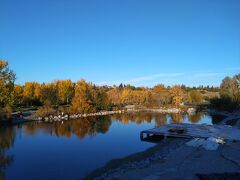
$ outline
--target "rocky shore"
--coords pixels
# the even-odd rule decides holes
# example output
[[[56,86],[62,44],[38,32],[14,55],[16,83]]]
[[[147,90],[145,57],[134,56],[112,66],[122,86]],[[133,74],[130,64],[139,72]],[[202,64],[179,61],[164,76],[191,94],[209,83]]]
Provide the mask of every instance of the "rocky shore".
[[[31,119],[37,121],[51,122],[56,121],[60,121],[72,119],[76,119],[84,117],[102,116],[107,115],[117,114],[130,113],[146,112],[159,113],[167,114],[182,113],[186,113],[186,112],[190,113],[195,112],[195,109],[191,108],[190,108],[186,111],[182,110],[179,108],[161,108],[157,109],[128,109],[112,111],[103,111],[95,113],[74,114],[70,114],[72,115],[62,113],[58,115],[51,115],[43,117],[40,117],[32,116]]]
[[[120,114],[125,113],[125,110],[119,110],[117,111],[105,111],[94,113],[90,113],[86,114],[88,113],[80,114],[73,114],[71,115],[62,113],[61,115],[51,115],[44,117],[35,117],[34,120],[49,122],[56,121],[61,121],[65,120],[76,119],[84,117],[100,116],[116,114]]]
[[[202,146],[189,146],[190,139],[176,138],[162,139],[153,147],[143,152],[134,154],[122,159],[112,160],[103,167],[96,170],[86,176],[85,179],[94,179],[98,180],[103,179],[129,179],[134,180],[140,179],[147,180],[170,179],[239,179],[240,175],[240,141],[235,141],[227,140],[219,144],[219,148],[207,149]],[[233,113],[219,113],[227,118],[220,124],[238,119],[236,124],[240,124],[240,111],[236,111]],[[215,111],[211,111],[210,113],[220,115]],[[234,128],[239,128],[240,126],[233,125],[236,127]]]
[[[161,142],[158,145],[143,152],[135,154],[125,158],[111,161],[103,167],[86,176],[85,179],[94,179],[98,180],[103,179],[141,179],[145,180],[170,179],[201,179],[202,176],[212,177],[219,176],[223,177],[224,176],[228,179],[237,175],[240,176],[240,154],[238,153],[240,149],[240,142],[227,142],[219,147],[219,149],[215,151],[208,151],[201,147],[190,147],[186,145],[187,139],[169,139]]]

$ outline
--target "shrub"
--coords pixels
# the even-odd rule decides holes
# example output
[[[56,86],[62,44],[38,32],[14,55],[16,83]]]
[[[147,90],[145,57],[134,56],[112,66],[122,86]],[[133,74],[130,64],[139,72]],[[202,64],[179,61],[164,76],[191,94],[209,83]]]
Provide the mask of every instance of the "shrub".
[[[201,93],[202,92],[200,92],[196,90],[193,90],[189,92],[188,95],[188,101],[191,103],[199,103],[203,102],[203,97]]]
[[[44,117],[48,116],[53,115],[57,112],[56,111],[54,108],[53,109],[50,102],[48,101],[46,101],[43,106],[38,109],[35,115],[35,116],[40,117]]]
[[[8,106],[6,106],[3,108],[1,109],[0,107],[0,120],[10,120],[12,116],[12,108],[11,107],[7,105]]]

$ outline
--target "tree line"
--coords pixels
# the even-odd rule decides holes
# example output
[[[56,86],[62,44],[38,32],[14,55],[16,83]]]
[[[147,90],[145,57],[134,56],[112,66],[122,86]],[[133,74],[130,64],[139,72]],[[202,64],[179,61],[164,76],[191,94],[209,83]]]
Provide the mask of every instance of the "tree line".
[[[87,113],[105,110],[119,109],[127,105],[136,105],[134,106],[153,108],[171,106],[178,107],[184,103],[182,102],[195,103],[202,103],[210,97],[205,93],[211,90],[206,90],[207,87],[200,86],[199,88],[190,88],[183,85],[167,86],[160,84],[151,88],[120,84],[119,86],[97,86],[94,84],[81,79],[77,82],[73,82],[70,80],[57,80],[49,83],[27,82],[23,85],[15,84],[16,75],[14,73],[9,67],[7,61],[0,60],[0,119],[7,118],[14,108],[16,110],[23,107],[40,106],[40,112],[44,112],[47,108],[47,113],[54,111],[53,107],[67,107],[67,111],[74,113]],[[220,87],[221,97],[225,97],[229,98],[235,102],[239,102],[239,75],[234,76],[236,77],[230,78],[228,77],[224,79],[222,84]],[[211,92],[215,92],[217,88],[213,88]],[[219,98],[215,98],[216,102]]]

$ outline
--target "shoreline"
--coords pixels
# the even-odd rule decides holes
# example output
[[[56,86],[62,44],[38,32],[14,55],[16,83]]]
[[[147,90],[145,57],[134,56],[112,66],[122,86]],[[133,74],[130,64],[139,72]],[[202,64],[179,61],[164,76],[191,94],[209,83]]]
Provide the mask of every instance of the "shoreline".
[[[49,115],[45,117],[37,117],[33,118],[33,120],[44,121],[46,122],[51,121],[59,121],[72,119],[76,119],[84,117],[103,116],[107,115],[120,114],[130,113],[147,112],[155,113],[170,114],[187,113],[191,113],[196,112],[196,109],[190,108],[187,109],[189,110],[183,110],[179,108],[157,108],[155,109],[145,108],[143,109],[125,109],[113,111],[102,111],[94,113],[86,113],[80,114],[82,113],[76,114],[70,114],[72,115],[62,113],[62,115]]]
[[[240,142],[226,142],[226,144],[220,146],[218,150],[212,151],[205,150],[201,147],[190,147],[186,145],[187,139],[167,139],[160,142],[156,145],[142,152],[133,154],[121,159],[116,159],[109,162],[104,166],[92,172],[85,177],[86,180],[94,179],[98,180],[103,179],[148,179],[195,179],[199,179],[199,176],[206,174],[213,178],[216,172],[222,176],[223,173],[229,173],[227,177],[230,177],[234,173],[240,173],[240,156],[239,152],[240,146]]]
[[[192,108],[188,108],[188,110],[183,110],[179,108],[146,108],[142,109],[125,109],[113,111],[102,111],[94,113],[73,114],[67,114],[61,113],[63,114],[54,115],[54,114],[42,117],[38,116],[35,116],[34,118],[34,113],[36,113],[36,111],[32,111],[33,114],[27,117],[20,118],[16,116],[16,113],[14,113],[14,118],[13,116],[12,120],[5,120],[1,122],[0,123],[2,124],[6,124],[15,125],[27,123],[32,122],[54,122],[61,121],[72,120],[80,118],[90,117],[103,116],[117,114],[137,113],[142,112],[160,113],[163,114],[171,114],[188,113],[192,113],[193,111],[195,112],[196,110]]]
[[[186,145],[186,142],[190,141],[190,139],[180,138],[169,138],[160,140],[156,145],[142,152],[136,153],[120,159],[116,159],[112,160],[102,167],[93,171],[84,178],[87,179],[127,179],[173,179],[180,178],[199,179],[199,177],[208,174],[209,178],[215,177],[216,173],[220,174],[220,178],[223,174],[228,178],[234,177],[237,174],[230,174],[233,173],[240,173],[240,154],[238,153],[240,149],[240,141],[226,141],[225,144],[221,144],[217,150],[213,151],[206,150],[201,147],[190,147]],[[240,120],[240,113],[238,110],[237,112],[224,114],[225,118],[218,124],[227,123],[237,118],[237,122],[234,127],[239,128]],[[212,111],[215,114],[219,114],[218,112]],[[205,163],[210,161],[215,163]],[[223,115],[221,111],[219,115]],[[177,176],[173,175],[177,173]]]
[[[158,144],[154,145],[155,146],[149,148],[144,151],[128,155],[128,156],[122,158],[116,159],[114,159],[110,161],[103,166],[93,171],[84,178],[85,180],[96,179],[103,179],[108,178],[109,175],[120,172],[123,173],[128,169],[134,169],[136,168],[143,169],[149,166],[149,164],[160,159],[164,157],[171,151],[175,149],[187,141],[183,139],[169,139],[167,140],[163,140],[158,142]]]

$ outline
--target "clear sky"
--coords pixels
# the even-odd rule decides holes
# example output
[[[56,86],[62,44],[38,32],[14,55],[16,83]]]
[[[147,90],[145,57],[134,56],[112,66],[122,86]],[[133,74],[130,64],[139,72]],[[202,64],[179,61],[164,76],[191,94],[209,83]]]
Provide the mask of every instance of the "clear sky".
[[[0,58],[9,61],[11,68],[17,73],[17,82],[22,84],[26,81],[48,82],[58,79],[71,79],[75,81],[82,78],[98,84],[110,84],[129,83],[140,86],[150,86],[160,83],[171,85],[175,84],[200,85],[218,85],[225,76],[231,76],[240,72],[240,0],[234,0],[0,0]]]

